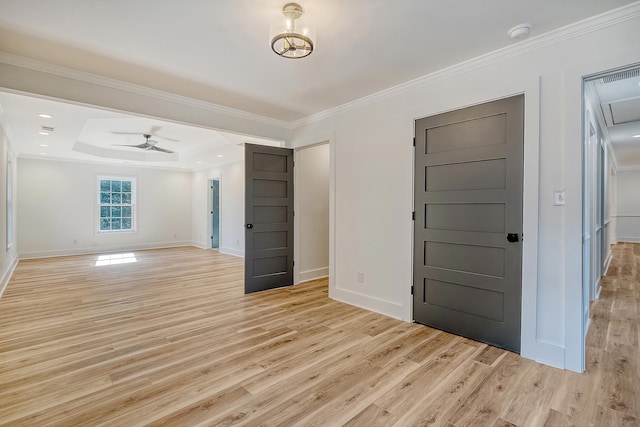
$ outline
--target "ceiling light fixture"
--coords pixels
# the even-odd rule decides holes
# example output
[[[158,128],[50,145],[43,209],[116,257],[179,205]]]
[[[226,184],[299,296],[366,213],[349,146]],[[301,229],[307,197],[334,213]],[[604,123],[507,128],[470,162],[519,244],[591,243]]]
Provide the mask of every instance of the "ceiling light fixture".
[[[52,118],[52,116],[47,114],[38,114],[38,116],[42,118],[46,118],[48,119]]]
[[[636,134],[636,135],[631,136],[634,138],[640,138],[640,134]]]
[[[40,147],[48,147],[48,144],[40,144]]]
[[[37,133],[40,135],[45,135],[43,136],[51,135],[49,133],[44,131],[41,131]]]
[[[306,57],[312,53],[315,47],[315,32],[311,25],[302,18],[304,11],[300,5],[296,3],[288,3],[283,6],[282,12],[285,16],[284,23],[281,18],[277,23],[272,24],[270,35],[270,44],[273,51],[280,56],[294,59]]]
[[[219,158],[222,158],[224,156],[220,154],[216,156]]]

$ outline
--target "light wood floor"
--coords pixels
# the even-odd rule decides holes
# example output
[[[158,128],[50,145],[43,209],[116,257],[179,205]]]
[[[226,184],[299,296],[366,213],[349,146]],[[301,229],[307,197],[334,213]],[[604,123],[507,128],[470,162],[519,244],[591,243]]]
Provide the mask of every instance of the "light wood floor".
[[[95,255],[21,261],[0,302],[0,424],[32,426],[243,425],[322,425],[565,426],[638,426],[640,418],[640,352],[638,348],[640,296],[640,245],[619,244],[599,301],[593,304],[593,320],[588,339],[588,369],[583,375],[548,367],[495,348],[423,326],[403,322],[327,299],[325,280],[259,294],[243,295],[241,259],[193,248],[138,251],[138,263],[95,268]]]

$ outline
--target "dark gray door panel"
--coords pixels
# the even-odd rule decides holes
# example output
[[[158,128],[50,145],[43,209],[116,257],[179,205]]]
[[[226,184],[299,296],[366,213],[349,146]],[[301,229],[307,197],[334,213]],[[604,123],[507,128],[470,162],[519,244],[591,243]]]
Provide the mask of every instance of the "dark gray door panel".
[[[414,226],[414,318],[418,322],[518,352],[520,348],[521,272],[522,255],[521,238],[516,242],[507,241],[508,233],[522,234],[522,200],[524,96],[521,95],[422,119],[416,121],[415,186],[416,220]]]
[[[282,148],[245,144],[245,294],[293,284],[293,150]]]

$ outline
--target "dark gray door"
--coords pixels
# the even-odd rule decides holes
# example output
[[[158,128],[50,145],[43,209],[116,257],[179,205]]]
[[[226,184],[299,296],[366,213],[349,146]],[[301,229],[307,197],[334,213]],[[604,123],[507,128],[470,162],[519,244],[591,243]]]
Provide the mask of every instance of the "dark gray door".
[[[414,270],[414,317],[417,322],[516,352],[520,352],[521,298],[523,145],[524,96],[521,95],[422,119],[416,121],[415,177]]]
[[[293,150],[275,147],[245,144],[245,218],[246,222],[245,237],[245,293],[255,292],[294,284],[293,282]]]

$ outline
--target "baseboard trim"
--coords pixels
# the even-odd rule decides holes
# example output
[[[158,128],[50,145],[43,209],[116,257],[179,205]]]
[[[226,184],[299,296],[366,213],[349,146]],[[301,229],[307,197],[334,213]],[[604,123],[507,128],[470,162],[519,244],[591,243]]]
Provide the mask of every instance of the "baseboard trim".
[[[329,273],[329,266],[322,268],[304,271],[299,272],[299,282],[304,282],[318,279],[328,277]]]
[[[606,276],[609,267],[612,259],[612,252],[610,249],[605,262],[604,272],[602,275],[602,276]]]
[[[635,243],[640,243],[640,237],[618,236],[620,237],[617,237],[617,242],[620,243],[624,242]]]
[[[329,297],[335,300],[342,302],[368,310],[376,312],[396,319],[403,320],[403,311],[404,307],[400,304],[365,295],[361,293],[350,290],[343,289],[338,287],[329,288]]]
[[[547,365],[561,369],[567,369],[565,365],[565,352],[563,347],[553,344],[538,340],[536,340],[536,355],[533,359],[538,362]],[[522,355],[523,357],[527,357],[526,355]]]
[[[10,280],[17,265],[19,260],[19,256],[15,256],[13,260],[11,262],[8,269],[6,271],[0,280],[0,298],[1,298]]]
[[[65,256],[97,254],[118,252],[139,250],[167,248],[176,247],[193,246],[193,241],[176,241],[174,242],[166,242],[139,244],[132,245],[103,247],[83,248],[60,250],[44,251],[24,252],[19,254],[19,259],[27,259],[44,258]]]
[[[243,250],[234,249],[232,248],[221,247],[218,249],[220,253],[222,253],[239,257],[244,258],[244,254],[245,255]]]
[[[211,248],[207,247],[206,243],[202,242],[192,241],[190,245],[201,249],[209,249]]]

